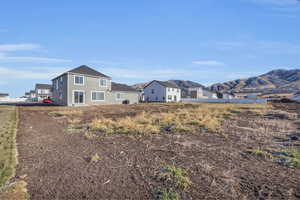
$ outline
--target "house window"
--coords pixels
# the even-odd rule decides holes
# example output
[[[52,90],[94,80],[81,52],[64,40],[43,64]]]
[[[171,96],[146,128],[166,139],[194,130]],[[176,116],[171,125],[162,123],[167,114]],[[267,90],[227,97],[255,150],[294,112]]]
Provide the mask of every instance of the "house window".
[[[57,78],[56,83],[56,88],[58,91],[59,86],[59,82]]]
[[[172,91],[174,91],[174,88],[172,88]]]
[[[179,92],[179,89],[177,89],[177,92]]]
[[[106,87],[107,85],[107,80],[105,79],[100,79],[100,86],[102,87]]]
[[[91,97],[92,95],[92,101],[104,101],[105,99],[105,97],[104,92],[95,92],[97,91],[93,92],[92,93]]]
[[[153,88],[151,91],[152,94],[155,94],[153,93],[155,92]]]
[[[120,93],[118,93],[117,92],[116,97],[117,100],[124,99],[124,94]]]
[[[73,96],[73,100],[75,104],[84,104],[85,99],[85,95],[83,91],[74,91]]]
[[[60,78],[60,82],[63,82],[63,77],[61,76]]]
[[[170,88],[168,88],[169,93],[170,92]]]
[[[172,95],[168,95],[168,100],[172,100]]]
[[[75,75],[74,82],[75,85],[84,85],[84,76],[81,76]]]

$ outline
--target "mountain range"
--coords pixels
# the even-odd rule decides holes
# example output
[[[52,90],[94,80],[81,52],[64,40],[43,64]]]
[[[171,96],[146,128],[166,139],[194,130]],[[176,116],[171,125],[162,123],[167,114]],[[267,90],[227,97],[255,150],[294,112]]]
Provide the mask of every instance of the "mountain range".
[[[254,91],[268,91],[272,92],[281,91],[288,91],[295,92],[300,90],[300,69],[296,69],[290,70],[278,69],[280,70],[274,70],[262,75],[254,77],[239,79],[232,81],[221,83],[217,83],[210,86],[209,89],[213,91],[224,92],[231,92]]]
[[[191,81],[185,80],[168,80],[183,89],[187,89],[193,87],[201,87],[212,91],[226,93],[242,92],[249,91],[258,91],[271,92],[269,93],[276,92],[285,91],[292,92],[296,92],[300,91],[300,69],[287,70],[281,69],[277,69],[279,70],[274,70],[269,72],[265,74],[254,77],[239,79],[222,83],[217,83],[207,87],[199,83]],[[144,83],[139,83],[131,86],[136,89],[142,90],[143,88],[148,82]]]

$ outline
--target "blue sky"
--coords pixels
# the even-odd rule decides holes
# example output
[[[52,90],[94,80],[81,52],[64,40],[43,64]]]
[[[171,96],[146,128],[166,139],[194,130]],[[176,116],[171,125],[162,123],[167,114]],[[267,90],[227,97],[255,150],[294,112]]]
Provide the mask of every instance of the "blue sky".
[[[83,64],[90,66],[112,77],[114,81],[131,84],[157,79],[161,80],[176,79],[193,80],[205,85],[262,74],[270,70],[280,68],[288,69],[299,68],[300,54],[300,4],[295,0],[153,0],[104,1],[100,0],[79,1],[63,0],[40,1],[36,0],[18,1],[13,0],[1,2],[0,23],[0,92],[7,92],[14,96],[21,96],[24,92],[33,88],[35,83],[50,83],[50,79],[63,72]]]

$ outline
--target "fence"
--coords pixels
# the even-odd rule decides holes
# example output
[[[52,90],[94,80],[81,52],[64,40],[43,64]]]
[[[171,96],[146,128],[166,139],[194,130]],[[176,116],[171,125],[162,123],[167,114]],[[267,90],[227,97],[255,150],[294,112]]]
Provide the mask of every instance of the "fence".
[[[180,100],[183,102],[195,102],[212,103],[232,103],[249,104],[267,104],[267,100],[265,99],[196,99],[188,98],[184,98]]]

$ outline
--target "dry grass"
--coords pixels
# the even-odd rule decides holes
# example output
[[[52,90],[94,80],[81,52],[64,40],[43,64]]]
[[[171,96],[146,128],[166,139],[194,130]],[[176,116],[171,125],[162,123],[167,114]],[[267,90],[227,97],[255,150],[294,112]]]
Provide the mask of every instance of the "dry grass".
[[[192,106],[184,106],[187,104],[183,104],[177,108],[172,108],[167,112],[155,113],[143,112],[133,117],[127,117],[114,120],[107,118],[99,118],[92,121],[89,128],[93,131],[102,132],[112,134],[112,133],[131,134],[153,134],[161,132],[189,132],[203,130],[214,132],[217,132],[221,127],[223,120],[234,115],[233,113],[242,112],[246,110],[255,112],[261,114],[265,112],[267,106],[257,105],[220,104],[188,104]]]
[[[17,162],[16,136],[18,120],[18,115],[17,111],[15,107],[0,106],[0,188],[8,184],[15,175],[15,173]],[[0,199],[13,200],[23,200],[28,199],[28,196],[26,188],[26,183],[23,181],[21,181],[15,185],[4,190],[0,191]]]
[[[25,181],[20,181],[20,182],[6,190],[2,192],[0,192],[0,199],[3,200],[29,200],[30,198],[26,188],[27,184]]]
[[[16,141],[17,116],[17,115],[15,107],[0,107],[0,162],[0,187],[8,183],[11,178],[15,176],[15,168],[17,164],[17,160]]]

